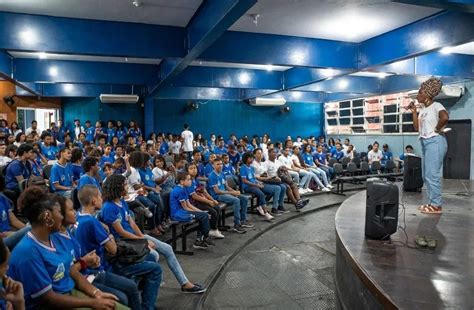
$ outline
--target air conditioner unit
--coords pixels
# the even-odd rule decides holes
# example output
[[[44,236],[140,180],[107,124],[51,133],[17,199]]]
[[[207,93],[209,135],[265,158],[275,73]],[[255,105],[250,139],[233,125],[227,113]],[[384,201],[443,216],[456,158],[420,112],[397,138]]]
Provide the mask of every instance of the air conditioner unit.
[[[101,102],[104,103],[118,103],[135,104],[137,103],[139,99],[139,95],[128,95],[108,94],[101,94],[99,97]]]
[[[465,90],[464,86],[456,85],[446,85],[444,86],[443,86],[441,91],[438,96],[437,96],[433,99],[441,99],[458,98],[462,96],[464,94]],[[408,96],[413,99],[417,97],[418,90],[413,90],[408,92]]]
[[[287,101],[283,98],[265,98],[257,97],[249,100],[250,105],[257,106],[281,106],[285,104],[286,102]]]

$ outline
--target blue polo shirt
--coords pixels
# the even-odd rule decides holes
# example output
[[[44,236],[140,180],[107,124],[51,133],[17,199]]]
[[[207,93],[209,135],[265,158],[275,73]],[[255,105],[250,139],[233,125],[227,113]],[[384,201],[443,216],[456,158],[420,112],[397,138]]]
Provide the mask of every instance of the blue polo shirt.
[[[196,193],[196,190],[198,186],[201,186],[197,179],[195,178],[193,179],[192,180],[191,185],[189,187],[185,187],[185,189],[188,195],[188,198],[191,198],[192,194]]]
[[[73,174],[73,180],[75,181],[79,180],[82,174],[83,174],[83,170],[81,164],[77,164],[73,163],[70,165],[72,166]]]
[[[123,143],[127,134],[127,130],[124,126],[123,128],[119,129],[116,130],[116,135],[121,143]]]
[[[107,157],[105,154],[101,156],[100,163],[99,161],[99,166],[102,167],[106,164],[104,163],[109,163],[113,164],[115,162],[115,158],[113,153],[111,152]]]
[[[393,156],[392,152],[388,151],[386,152],[382,151],[382,155],[383,155],[381,162],[382,165],[386,165],[387,162],[391,160],[392,160]]]
[[[181,202],[189,200],[188,192],[182,185],[177,185],[172,189],[170,196],[170,213],[171,219],[182,222],[186,222],[190,221],[195,217],[190,213],[181,207]]]
[[[241,159],[241,155],[237,152],[236,151],[235,155],[233,155],[230,153],[228,153],[230,163],[235,167],[237,167],[237,166]]]
[[[155,182],[153,178],[153,174],[152,170],[148,167],[144,169],[138,169],[138,171],[140,175],[140,177],[143,183],[144,184],[149,187],[155,188],[157,184]]]
[[[339,161],[341,159],[344,157],[344,154],[342,150],[341,151],[335,150],[335,151],[332,155],[332,157]]]
[[[308,166],[315,166],[315,163],[313,159],[313,155],[310,153],[306,153],[306,152],[302,154],[302,156],[304,163]]]
[[[134,128],[130,128],[129,130],[129,134],[134,138],[138,138],[136,137],[141,136],[141,130],[139,128],[135,129]]]
[[[122,198],[119,204],[112,201],[106,201],[103,205],[100,216],[102,221],[109,226],[110,231],[117,240],[120,236],[115,230],[112,225],[112,224],[116,222],[120,222],[124,230],[135,235],[134,231],[130,225],[129,221],[131,213],[126,202]]]
[[[326,160],[326,155],[325,153],[321,153],[315,152],[313,155],[313,159],[314,161],[318,161],[321,164],[325,164]]]
[[[61,165],[58,161],[53,166],[51,170],[51,175],[49,180],[50,182],[50,189],[52,192],[56,192],[61,191],[56,189],[55,184],[56,183],[60,183],[58,184],[64,186],[68,187],[71,187],[73,183],[73,171],[72,166],[69,162],[68,164],[67,162],[65,166]]]
[[[168,153],[169,151],[169,146],[167,142],[163,142],[160,147],[159,152],[162,155],[164,155]]]
[[[257,183],[257,180],[256,180],[254,167],[246,165],[242,165],[240,168],[240,175],[242,179],[246,179],[252,183]],[[244,191],[245,189],[250,186],[248,185],[243,182],[242,183],[242,187]]]
[[[215,170],[209,175],[208,186],[209,194],[216,200],[218,196],[215,192],[213,187],[217,185],[219,190],[224,191],[226,191],[226,180],[225,176],[222,172],[218,174]]]
[[[13,210],[11,201],[5,196],[1,192],[0,194],[0,232],[4,232],[11,231],[11,229],[9,219],[9,212],[12,212]]]
[[[18,184],[18,180],[17,182],[16,176],[23,176],[24,179],[28,179],[31,174],[32,168],[31,169],[31,164],[28,162],[24,163],[19,160],[14,160],[8,164],[6,168],[5,178],[6,186],[7,189],[14,189]]]
[[[51,245],[48,246],[38,241],[32,233],[28,232],[26,236],[16,245],[11,254],[9,265],[8,275],[23,284],[26,309],[37,309],[37,298],[52,290],[57,293],[62,294],[70,292],[74,287],[74,282],[70,276],[70,268],[73,261],[71,254],[56,247],[55,237],[51,236]]]
[[[223,165],[222,173],[226,176],[233,175],[237,174],[236,173],[234,166],[229,162],[229,163]]]
[[[97,179],[86,174],[84,174],[80,177],[77,187],[78,192],[82,187],[83,187],[86,185],[92,185],[98,188],[101,193],[101,187]]]
[[[92,142],[94,141],[95,129],[94,127],[88,127],[90,128],[85,128],[86,140],[87,141]]]
[[[214,149],[214,154],[219,155],[225,154],[227,153],[227,149],[224,147],[221,148],[217,147],[215,148]]]
[[[107,136],[107,140],[109,144],[112,142],[112,138],[116,135],[116,129],[114,128],[107,128],[106,130]]]
[[[196,164],[198,172],[198,176],[203,177],[205,176],[205,172],[204,165],[200,162],[197,164]]]
[[[211,163],[208,163],[204,168],[204,173],[207,178],[212,171],[213,171],[213,167]]]
[[[96,217],[90,214],[86,213],[78,212],[77,217],[77,227],[75,231],[75,236],[80,245],[81,251],[81,256],[85,255],[95,250],[97,255],[101,258],[101,266],[97,269],[93,269],[98,271],[103,270],[107,265],[105,258],[105,250],[104,245],[110,240],[109,235],[102,225]]]

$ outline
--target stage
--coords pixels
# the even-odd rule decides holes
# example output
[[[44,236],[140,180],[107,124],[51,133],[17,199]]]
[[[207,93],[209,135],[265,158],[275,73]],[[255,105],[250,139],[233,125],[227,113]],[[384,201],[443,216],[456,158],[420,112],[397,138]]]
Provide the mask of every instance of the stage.
[[[392,309],[396,308],[411,309],[474,309],[474,199],[470,195],[474,188],[474,182],[467,180],[443,180],[443,215],[424,215],[416,208],[423,203],[422,197],[426,193],[412,193],[400,191],[400,201],[405,207],[405,222],[401,206],[399,212],[399,226],[407,225],[405,230],[408,237],[408,247],[406,243],[406,235],[400,228],[391,238],[391,242],[364,239],[366,196],[366,191],[359,192],[345,200],[338,210],[335,220],[336,228],[336,284],[339,306],[344,309]],[[418,235],[428,236],[437,240],[438,245],[435,250],[423,250],[414,248],[414,238]]]

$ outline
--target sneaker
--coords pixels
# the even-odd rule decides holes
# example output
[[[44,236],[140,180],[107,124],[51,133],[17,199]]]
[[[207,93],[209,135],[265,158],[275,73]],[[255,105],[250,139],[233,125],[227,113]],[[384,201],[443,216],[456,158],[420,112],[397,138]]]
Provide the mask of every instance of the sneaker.
[[[246,228],[253,228],[255,225],[252,223],[248,221],[241,221],[241,227]]]
[[[309,202],[310,200],[307,198],[303,198],[305,199],[301,199],[301,200],[303,204],[303,206],[306,206]]]
[[[326,192],[331,192],[331,190],[329,188],[325,187],[321,189],[323,190],[321,191]]]
[[[206,245],[211,246],[215,246],[215,244],[210,237],[207,238],[203,240],[205,241],[203,241]]]
[[[145,209],[145,210],[144,214],[146,218],[150,218],[153,217],[153,213],[148,209]]]
[[[262,207],[260,206],[259,205],[256,209],[260,215],[264,216],[265,214],[265,213]]]
[[[286,214],[290,212],[291,211],[287,210],[282,206],[278,208],[279,213],[284,214]]]
[[[281,216],[282,214],[276,209],[272,208],[271,210],[271,214],[275,216]]]
[[[265,220],[270,221],[273,219],[274,219],[274,217],[268,213],[266,213],[265,216]]]
[[[206,292],[207,289],[198,284],[193,284],[195,285],[191,288],[186,288],[183,286],[181,287],[181,291],[184,293],[189,293],[200,294]]]
[[[208,246],[206,242],[202,240],[196,240],[193,245],[193,248],[198,249],[204,249],[202,250],[208,249]]]
[[[306,193],[313,193],[314,191],[312,189],[308,188],[306,189]]]
[[[299,194],[301,195],[306,194],[306,192],[303,188],[299,188],[298,191]]]
[[[335,187],[331,184],[329,184],[328,183],[327,188],[332,189]]]
[[[224,237],[224,236],[220,231],[216,229],[217,230],[210,230],[209,235],[217,239],[223,239]]]
[[[232,227],[232,231],[233,231],[240,234],[246,233],[246,230],[243,229],[241,225],[234,225],[233,229]]]

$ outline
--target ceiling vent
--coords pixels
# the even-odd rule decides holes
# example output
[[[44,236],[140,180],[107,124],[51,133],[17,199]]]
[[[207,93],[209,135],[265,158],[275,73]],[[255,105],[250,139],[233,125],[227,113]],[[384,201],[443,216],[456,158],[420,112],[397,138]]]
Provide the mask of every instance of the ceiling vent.
[[[458,98],[462,96],[464,94],[465,90],[464,86],[458,85],[446,85],[444,86],[443,86],[441,91],[439,95],[434,98],[439,100],[443,99]],[[413,90],[408,92],[408,96],[411,98],[415,99],[418,93],[418,90]]]
[[[255,106],[281,106],[285,104],[286,102],[287,101],[283,98],[265,98],[257,97],[249,100],[250,105]]]
[[[139,96],[137,95],[128,95],[108,94],[101,94],[99,97],[101,102],[104,103],[114,103],[121,104],[119,103],[131,104],[135,104],[139,101]]]

